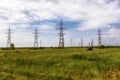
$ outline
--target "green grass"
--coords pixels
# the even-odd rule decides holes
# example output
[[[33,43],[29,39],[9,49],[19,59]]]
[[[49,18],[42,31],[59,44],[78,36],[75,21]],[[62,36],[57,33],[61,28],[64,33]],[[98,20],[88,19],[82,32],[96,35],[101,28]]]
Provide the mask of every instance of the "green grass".
[[[57,49],[48,48],[44,49],[34,50],[26,49],[8,50],[0,50],[0,80],[120,80],[120,48],[108,48],[102,49],[96,48],[92,51],[88,51],[84,48],[73,48]]]

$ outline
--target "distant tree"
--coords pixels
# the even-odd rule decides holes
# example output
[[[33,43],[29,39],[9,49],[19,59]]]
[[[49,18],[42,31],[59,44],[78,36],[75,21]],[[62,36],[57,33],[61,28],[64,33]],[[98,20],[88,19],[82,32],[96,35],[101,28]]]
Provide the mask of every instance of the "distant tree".
[[[10,49],[15,49],[14,43],[11,43],[10,45]]]

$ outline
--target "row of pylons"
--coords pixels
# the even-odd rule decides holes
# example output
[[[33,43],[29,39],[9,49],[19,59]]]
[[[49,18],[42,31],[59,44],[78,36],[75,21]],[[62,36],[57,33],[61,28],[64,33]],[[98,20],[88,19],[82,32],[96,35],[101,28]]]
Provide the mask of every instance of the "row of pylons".
[[[64,26],[63,21],[61,18],[59,25],[59,28],[57,28],[59,31],[59,46],[60,48],[64,48],[65,47],[64,44],[64,28],[65,30]],[[33,34],[34,34],[34,48],[38,48],[39,47],[38,42],[38,38],[40,33],[39,32],[38,28],[36,27]],[[11,34],[12,32],[10,26],[7,33],[8,34],[7,39],[7,48],[9,48],[11,43]],[[102,45],[101,32],[100,27],[98,30],[98,46],[101,46]],[[90,43],[89,41],[89,46],[93,46],[93,38]],[[83,47],[83,40],[81,37],[81,47]],[[72,41],[71,42],[72,44]]]

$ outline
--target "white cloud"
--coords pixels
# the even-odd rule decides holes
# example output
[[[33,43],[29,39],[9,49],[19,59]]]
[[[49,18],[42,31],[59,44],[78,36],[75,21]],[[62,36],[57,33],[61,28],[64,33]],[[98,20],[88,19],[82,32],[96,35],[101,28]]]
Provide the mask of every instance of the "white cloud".
[[[89,12],[88,16],[86,20],[84,20],[83,25],[82,23],[81,27],[79,27],[80,30],[91,29],[95,29],[101,27],[101,28],[104,27],[108,27],[106,26],[113,23],[117,23],[120,19],[120,14],[119,16],[120,12],[120,8],[118,8],[116,4],[118,3],[114,1],[114,2],[107,4],[105,4],[100,7],[96,5],[97,6],[93,6],[96,8],[95,11]]]
[[[120,38],[120,29],[115,28],[111,28],[108,32],[105,33],[104,37],[106,37],[109,38],[107,37],[116,38],[114,37]]]
[[[102,36],[103,44],[106,45],[110,45],[115,46],[113,45],[118,46],[120,45],[120,44],[119,40],[120,42],[120,29],[114,28],[114,27],[109,30],[103,35]]]
[[[84,22],[79,27],[80,30],[88,29],[92,29],[100,27],[106,27],[106,25],[117,22],[120,18],[119,13],[120,15],[120,8],[118,6],[119,0],[90,0],[76,0],[78,1],[70,0],[60,0],[56,1],[52,0],[34,0],[36,1],[30,0],[1,0],[0,5],[0,19],[3,19],[5,24],[8,23],[26,23],[37,20],[54,19],[58,17],[56,16],[61,16],[74,20],[81,20]],[[24,13],[22,12],[26,11],[30,14]]]
[[[45,30],[48,30],[55,29],[55,26],[53,25],[43,24],[45,25],[41,25],[40,24],[39,29]]]
[[[10,26],[14,29],[18,30],[20,29],[27,28],[31,28],[31,22],[40,21],[56,19],[59,17],[68,18],[66,19],[77,21],[77,22],[82,21],[82,23],[78,26],[78,30],[84,30],[93,29],[97,29],[98,27],[103,28],[104,28],[113,23],[120,23],[119,21],[120,19],[120,1],[118,0],[1,0],[0,3],[0,30],[5,30]],[[58,33],[53,30],[53,28],[55,28],[55,25],[53,24],[46,24],[46,23],[39,26],[39,29],[41,29],[49,33],[51,32]],[[112,30],[117,32],[117,31],[113,29],[110,31],[112,34]],[[25,35],[22,35],[22,34],[18,37],[22,36],[21,37]],[[23,40],[26,41],[27,41],[27,39]],[[16,32],[15,34],[17,34]],[[18,45],[20,45],[19,43]],[[48,31],[49,30],[51,31]]]

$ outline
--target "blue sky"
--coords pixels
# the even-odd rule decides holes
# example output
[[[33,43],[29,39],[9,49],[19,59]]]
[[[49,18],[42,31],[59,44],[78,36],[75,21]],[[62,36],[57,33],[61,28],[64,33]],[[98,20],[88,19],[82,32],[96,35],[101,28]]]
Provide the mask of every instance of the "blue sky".
[[[59,22],[61,18],[63,19],[64,27],[66,28],[65,33],[65,46],[69,46],[71,38],[74,46],[78,46],[79,42],[80,44],[80,39],[83,38],[84,44],[84,45],[88,45],[89,42],[93,39],[94,39],[94,45],[97,45],[98,41],[97,40],[97,34],[98,28],[101,28],[102,32],[102,36],[103,44],[106,45],[120,45],[120,0],[1,0],[0,3],[0,47],[6,47],[7,38],[7,34],[4,33],[6,33],[9,26],[11,26],[13,34],[12,35],[12,43],[15,43],[15,46],[20,47],[30,47],[34,46],[34,37],[33,33],[36,26],[39,28],[40,35],[39,39],[39,43],[41,39],[42,41],[42,46],[58,46],[59,39],[58,34],[59,30],[55,29],[59,27]]]

